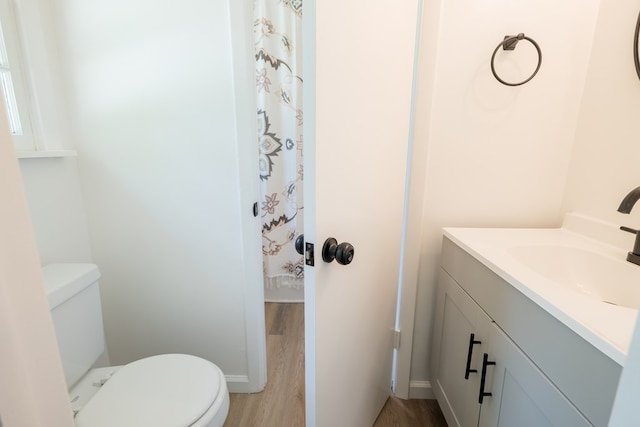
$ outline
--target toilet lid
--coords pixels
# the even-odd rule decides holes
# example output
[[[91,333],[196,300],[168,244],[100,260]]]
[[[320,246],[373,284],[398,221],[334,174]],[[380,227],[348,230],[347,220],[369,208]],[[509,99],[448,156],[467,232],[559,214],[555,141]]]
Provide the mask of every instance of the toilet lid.
[[[209,408],[218,396],[221,383],[224,379],[218,367],[212,363],[199,357],[177,354],[168,354],[142,359],[124,366],[115,373],[80,411],[75,419],[77,427],[139,427],[143,426],[166,427],[188,427],[198,420]]]

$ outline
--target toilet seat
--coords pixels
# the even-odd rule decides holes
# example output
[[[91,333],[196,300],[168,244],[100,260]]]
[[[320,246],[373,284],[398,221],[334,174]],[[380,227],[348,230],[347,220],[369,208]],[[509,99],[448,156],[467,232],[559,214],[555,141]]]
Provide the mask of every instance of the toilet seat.
[[[198,357],[180,354],[168,354],[146,358],[133,362],[118,369],[87,404],[80,410],[75,419],[77,427],[139,427],[143,426],[166,427],[188,427],[206,425],[222,410],[226,412],[228,408],[228,394],[225,380],[221,371],[215,364]]]

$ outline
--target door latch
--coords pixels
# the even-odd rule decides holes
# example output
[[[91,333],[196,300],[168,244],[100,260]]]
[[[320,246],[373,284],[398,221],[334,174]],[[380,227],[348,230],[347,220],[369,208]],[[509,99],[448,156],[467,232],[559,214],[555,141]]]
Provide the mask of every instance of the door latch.
[[[314,250],[314,244],[309,242],[305,242],[305,264],[309,266],[314,266],[315,259]]]
[[[314,258],[314,244],[309,242],[305,242],[303,233],[296,238],[295,243],[295,249],[298,254],[303,255],[304,253],[305,259],[305,264],[309,266],[314,266],[315,259]]]

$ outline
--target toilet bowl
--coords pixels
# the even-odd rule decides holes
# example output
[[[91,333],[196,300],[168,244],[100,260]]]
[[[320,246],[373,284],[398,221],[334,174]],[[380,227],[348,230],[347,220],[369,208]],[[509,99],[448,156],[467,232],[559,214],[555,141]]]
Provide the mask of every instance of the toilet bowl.
[[[144,358],[122,366],[90,369],[105,351],[103,327],[98,286],[99,273],[97,267],[91,264],[51,264],[42,269],[67,383],[75,421],[77,427],[222,427],[229,410],[229,395],[224,375],[215,364],[202,358],[184,354],[165,354]]]

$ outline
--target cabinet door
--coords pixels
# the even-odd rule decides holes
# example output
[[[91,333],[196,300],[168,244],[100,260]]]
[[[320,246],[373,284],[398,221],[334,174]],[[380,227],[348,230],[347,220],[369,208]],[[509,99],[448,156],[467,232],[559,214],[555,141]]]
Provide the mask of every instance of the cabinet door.
[[[479,427],[485,427],[537,427],[554,426],[559,427],[592,426],[573,405],[502,331],[497,325],[493,324],[487,353],[489,362],[495,362],[495,365],[487,366],[485,390],[491,396],[485,396],[481,407]]]
[[[480,407],[478,400],[479,381],[483,350],[488,343],[490,328],[490,319],[470,297],[444,270],[440,269],[434,325],[434,334],[432,350],[431,365],[434,393],[450,426],[477,426]],[[475,343],[471,342],[472,333]]]

